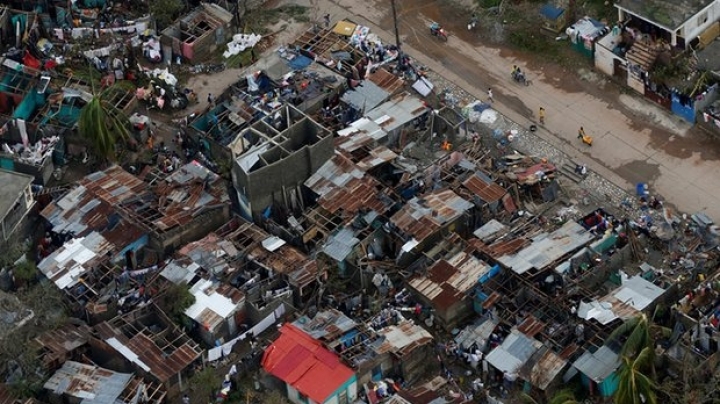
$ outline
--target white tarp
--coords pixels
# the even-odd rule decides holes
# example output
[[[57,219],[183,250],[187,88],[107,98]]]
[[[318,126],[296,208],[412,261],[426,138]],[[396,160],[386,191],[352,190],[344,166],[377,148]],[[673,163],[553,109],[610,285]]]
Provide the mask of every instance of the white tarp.
[[[262,36],[252,33],[254,34],[238,34],[234,35],[232,40],[227,44],[228,50],[223,53],[223,57],[226,58],[236,55],[246,50],[254,47],[262,38]]]

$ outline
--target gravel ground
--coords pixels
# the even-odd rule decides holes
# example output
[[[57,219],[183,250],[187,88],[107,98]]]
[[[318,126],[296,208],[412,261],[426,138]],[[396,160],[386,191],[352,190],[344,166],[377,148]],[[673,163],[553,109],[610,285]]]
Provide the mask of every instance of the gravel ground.
[[[587,206],[578,207],[577,214],[581,215],[595,207],[602,207],[615,215],[628,217],[636,220],[648,213],[652,216],[654,221],[661,220],[662,216],[661,212],[652,210],[645,212],[640,209],[639,199],[595,172],[589,171],[584,180],[577,184],[560,175],[560,182],[569,200],[575,203],[589,198]],[[479,123],[473,124],[485,138],[486,144],[492,144],[498,142],[491,138],[492,130],[496,129],[517,131],[517,135],[511,143],[504,147],[509,152],[516,150],[523,154],[539,158],[545,158],[559,168],[566,164],[574,164],[569,156],[526,128],[521,126],[498,113],[498,119],[490,125]],[[449,98],[457,110],[468,104],[477,101],[475,97],[453,83],[434,72],[428,69],[426,76],[435,86],[436,93],[442,98]],[[443,95],[449,93],[449,97]]]

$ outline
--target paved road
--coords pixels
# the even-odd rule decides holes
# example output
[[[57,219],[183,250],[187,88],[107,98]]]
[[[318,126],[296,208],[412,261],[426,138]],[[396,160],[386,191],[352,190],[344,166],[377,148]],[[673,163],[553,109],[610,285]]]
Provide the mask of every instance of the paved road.
[[[588,69],[582,72],[582,79],[577,79],[578,73],[550,67],[534,71],[526,66],[524,62],[493,48],[486,47],[463,32],[464,18],[457,15],[444,15],[438,11],[438,0],[417,0],[404,7],[399,3],[400,32],[404,51],[417,60],[480,99],[485,99],[488,87],[492,87],[496,101],[494,108],[522,125],[529,125],[535,121],[534,114],[541,105],[547,110],[546,124],[539,132],[540,136],[573,157],[587,163],[589,167],[630,192],[638,182],[649,182],[652,191],[661,195],[683,212],[703,211],[715,219],[720,217],[720,178],[714,174],[720,171],[720,147],[676,117],[640,98],[624,93],[616,86]],[[362,2],[351,0],[301,0],[295,3],[305,4],[331,14],[333,20],[349,18],[370,28],[383,39],[394,42],[393,23],[388,1],[381,0]],[[432,19],[450,27],[452,35],[447,43],[442,43],[429,36],[426,28]],[[534,83],[530,87],[519,86],[508,79],[513,63],[522,66]],[[580,125],[596,139],[592,148],[582,145],[576,137]]]

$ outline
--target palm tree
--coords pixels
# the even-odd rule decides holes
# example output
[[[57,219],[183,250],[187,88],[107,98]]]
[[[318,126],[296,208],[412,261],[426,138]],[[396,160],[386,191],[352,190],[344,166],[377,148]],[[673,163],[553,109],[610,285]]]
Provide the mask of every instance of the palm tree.
[[[614,400],[616,404],[657,404],[656,390],[656,386],[652,379],[643,373],[647,368],[653,366],[652,362],[654,351],[654,347],[644,347],[637,355],[634,359],[627,356],[623,355],[622,359],[623,363],[618,377],[619,381],[618,389],[615,393]]]
[[[625,357],[634,358],[646,348],[650,348],[650,371],[654,381],[655,377],[655,340],[654,335],[660,334],[665,337],[670,337],[671,330],[653,323],[644,312],[636,317],[629,319],[611,333],[607,341],[617,341],[623,336],[627,335],[627,339],[623,345],[620,354]],[[658,307],[653,314],[653,319],[658,311]]]
[[[581,403],[577,399],[572,389],[564,389],[555,393],[552,398],[548,402],[548,404],[577,404]],[[529,404],[539,404],[537,400],[536,400],[526,393],[521,393],[522,400]]]
[[[114,93],[116,94],[117,88],[110,86],[98,94],[93,94],[93,98],[81,109],[78,121],[78,130],[81,136],[89,142],[94,152],[98,158],[107,161],[112,161],[116,160],[115,147],[119,140],[126,141],[130,138],[129,127],[129,122],[127,116],[109,101],[110,96]]]

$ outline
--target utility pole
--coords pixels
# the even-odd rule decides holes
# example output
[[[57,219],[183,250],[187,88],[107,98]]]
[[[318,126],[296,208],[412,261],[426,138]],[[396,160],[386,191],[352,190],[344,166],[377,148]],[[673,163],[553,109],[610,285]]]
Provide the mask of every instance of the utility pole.
[[[403,60],[403,53],[401,47],[398,24],[396,8],[396,0],[391,0],[392,11],[393,17],[395,36],[396,42],[396,46],[398,50],[398,67],[402,68]]]

